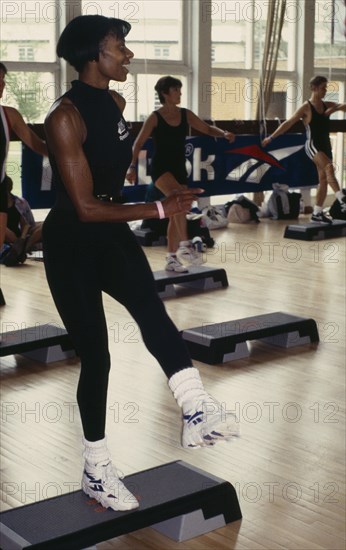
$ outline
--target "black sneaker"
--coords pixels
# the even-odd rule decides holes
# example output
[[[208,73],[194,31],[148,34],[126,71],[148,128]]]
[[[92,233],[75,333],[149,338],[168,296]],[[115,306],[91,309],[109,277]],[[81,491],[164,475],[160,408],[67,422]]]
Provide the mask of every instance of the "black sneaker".
[[[346,212],[346,189],[342,189],[343,196],[341,200],[339,198],[339,200],[341,207],[341,212],[344,213]]]
[[[321,210],[321,212],[315,213],[313,213],[311,217],[311,221],[314,222],[326,224],[330,224],[329,225],[333,223],[333,221],[330,217],[326,216]]]

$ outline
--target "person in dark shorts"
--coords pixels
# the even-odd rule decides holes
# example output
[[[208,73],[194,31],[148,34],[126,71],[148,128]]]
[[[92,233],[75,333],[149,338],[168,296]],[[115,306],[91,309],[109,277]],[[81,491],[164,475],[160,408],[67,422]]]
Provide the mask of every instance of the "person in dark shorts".
[[[324,102],[323,99],[326,96],[328,80],[323,76],[314,76],[310,81],[311,96],[289,119],[284,122],[269,136],[262,141],[262,147],[267,146],[273,139],[286,132],[297,122],[302,119],[306,129],[306,137],[305,150],[309,158],[315,163],[318,173],[319,182],[316,195],[316,201],[311,219],[313,222],[328,223],[332,223],[332,219],[324,214],[323,207],[326,198],[328,185],[330,185],[340,203],[342,211],[346,211],[346,195],[345,191],[340,189],[340,186],[336,178],[332,158],[332,152],[329,134],[329,117],[333,112],[340,111],[346,111],[346,104],[338,104],[330,101]]]
[[[82,490],[103,505],[117,510],[130,510],[139,507],[137,499],[125,487],[112,463],[105,434],[108,381],[111,362],[102,293],[106,293],[125,307],[139,326],[146,347],[157,360],[168,379],[168,384],[183,412],[182,444],[185,448],[212,445],[219,440],[226,440],[237,434],[237,422],[204,389],[198,370],[193,366],[185,343],[169,316],[157,292],[154,277],[144,253],[127,222],[140,219],[169,217],[189,210],[200,189],[184,189],[161,201],[136,204],[124,204],[118,202],[132,153],[132,140],[124,117],[125,99],[119,94],[109,89],[110,80],[122,82],[126,80],[133,54],[126,45],[125,38],[131,27],[128,22],[99,15],[76,16],[66,27],[58,40],[57,54],[69,62],[80,74],[68,91],[54,103],[45,120],[45,130],[56,192],[56,202],[43,223],[43,246],[46,275],[54,301],[79,357],[81,365],[77,396],[83,431],[84,461]]]
[[[155,86],[162,107],[150,114],[141,129],[134,143],[131,163],[126,177],[131,183],[135,183],[136,175],[135,168],[139,153],[143,145],[149,137],[153,136],[154,150],[151,166],[151,175],[155,185],[165,196],[170,196],[183,188],[187,188],[187,173],[185,165],[185,139],[189,132],[189,127],[193,128],[206,135],[223,138],[232,143],[235,138],[234,134],[209,124],[202,120],[190,110],[178,107],[181,97],[182,81],[171,76],[167,76],[159,79]],[[186,216],[183,212],[169,218],[167,233],[168,249],[165,268],[167,271],[184,272],[189,271],[184,264],[202,264],[202,254],[195,251],[191,242],[188,237]]]

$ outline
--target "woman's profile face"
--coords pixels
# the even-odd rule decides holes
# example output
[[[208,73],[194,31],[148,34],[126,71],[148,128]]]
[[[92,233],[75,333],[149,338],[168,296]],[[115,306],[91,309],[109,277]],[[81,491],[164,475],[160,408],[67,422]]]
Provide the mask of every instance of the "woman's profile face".
[[[126,46],[124,39],[119,39],[110,33],[102,42],[100,48],[98,64],[100,72],[105,76],[110,79],[121,82],[126,80],[129,71],[127,67],[134,55],[132,51]]]
[[[170,87],[168,93],[163,93],[163,94],[165,98],[165,102],[169,101],[175,104],[179,104],[181,100],[181,94],[182,96],[181,87],[179,86],[172,86],[174,87]]]

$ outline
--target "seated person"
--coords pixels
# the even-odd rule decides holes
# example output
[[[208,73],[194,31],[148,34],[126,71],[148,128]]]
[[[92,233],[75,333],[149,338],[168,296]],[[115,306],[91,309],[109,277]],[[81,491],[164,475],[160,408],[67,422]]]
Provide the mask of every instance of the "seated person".
[[[14,265],[25,262],[26,254],[35,249],[37,244],[42,241],[42,222],[36,222],[29,204],[25,199],[17,196],[12,193],[13,183],[12,179],[6,175],[4,180],[7,190],[7,203],[8,207],[7,226],[5,232],[5,243],[11,246],[7,253],[4,263],[7,265]]]

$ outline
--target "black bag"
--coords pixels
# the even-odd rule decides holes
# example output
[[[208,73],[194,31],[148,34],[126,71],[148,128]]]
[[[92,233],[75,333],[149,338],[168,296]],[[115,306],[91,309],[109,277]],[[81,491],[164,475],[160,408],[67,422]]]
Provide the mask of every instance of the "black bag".
[[[341,208],[341,204],[339,200],[337,199],[336,199],[330,208],[329,213],[329,214],[333,219],[337,219],[346,221],[346,211],[342,212]]]
[[[259,220],[257,214],[259,212],[259,208],[254,202],[242,195],[237,198],[237,199],[232,201],[225,204],[225,208],[228,216],[229,221],[235,221],[230,217],[229,212],[233,205],[239,205],[248,212],[248,216],[246,221],[254,221],[259,224]],[[236,221],[241,221],[240,219]]]
[[[295,219],[299,217],[300,211],[300,205],[301,193],[295,192],[287,192],[289,204],[289,213],[284,213],[283,211],[281,198],[280,196],[276,197],[278,215],[278,219]]]

